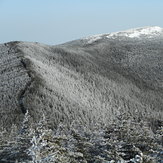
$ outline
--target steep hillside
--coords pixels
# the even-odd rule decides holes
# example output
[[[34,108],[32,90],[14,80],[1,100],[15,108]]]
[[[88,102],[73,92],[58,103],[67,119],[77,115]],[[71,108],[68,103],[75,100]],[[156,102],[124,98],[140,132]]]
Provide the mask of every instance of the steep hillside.
[[[21,42],[11,42],[0,45],[0,116],[1,114],[0,125],[2,129],[6,128],[10,133],[10,126],[15,124],[20,130],[24,116],[27,111],[30,116],[30,123],[38,123],[44,114],[48,122],[49,128],[56,129],[59,124],[63,124],[67,128],[71,128],[73,124],[84,126],[89,130],[93,129],[96,124],[99,127],[107,126],[115,122],[118,123],[124,119],[133,119],[136,123],[143,122],[155,133],[162,126],[163,112],[163,29],[156,27],[148,27],[121,32],[94,36],[77,40],[60,45],[50,46],[37,43]]]

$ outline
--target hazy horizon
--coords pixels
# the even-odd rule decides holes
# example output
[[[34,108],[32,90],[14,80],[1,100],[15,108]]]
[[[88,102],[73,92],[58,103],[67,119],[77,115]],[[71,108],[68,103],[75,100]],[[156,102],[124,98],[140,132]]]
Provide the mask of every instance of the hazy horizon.
[[[133,1],[127,0],[122,1],[118,0],[81,0],[83,1],[75,0],[68,0],[70,1],[62,0],[58,1],[46,0],[30,0],[26,1],[18,0],[0,0],[0,37],[1,35],[0,43],[12,41],[26,41],[39,42],[47,44],[58,44],[73,40],[92,35],[121,31],[133,28],[143,27],[148,26],[158,26],[163,27],[163,23],[162,19],[163,11],[162,9],[163,5],[163,1],[159,0],[156,1],[152,0],[143,0],[145,1],[137,0]]]

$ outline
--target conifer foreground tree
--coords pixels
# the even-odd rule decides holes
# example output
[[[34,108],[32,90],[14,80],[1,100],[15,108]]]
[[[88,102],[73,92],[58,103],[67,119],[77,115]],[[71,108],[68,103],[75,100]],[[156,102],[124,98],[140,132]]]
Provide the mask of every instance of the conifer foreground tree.
[[[153,132],[147,122],[142,121],[138,122],[131,118],[125,117],[122,116],[120,120],[114,121],[106,126],[100,127],[97,122],[90,130],[81,124],[77,123],[73,123],[69,127],[61,123],[60,123],[56,129],[50,129],[48,125],[48,121],[44,114],[42,114],[42,117],[38,123],[31,123],[31,118],[27,110],[22,123],[22,127],[19,131],[15,125],[12,125],[10,135],[4,128],[0,134],[0,162],[5,163],[9,162],[12,163],[18,162],[16,163],[110,163],[114,162],[125,163],[129,162],[134,163],[158,163],[162,160],[163,144],[162,138],[163,134],[162,126],[161,125],[155,133]]]
[[[3,136],[2,140],[5,140],[6,138],[6,142],[7,143],[3,142],[4,145],[1,151],[0,156],[0,161],[3,162],[9,162],[13,163],[18,162],[22,162],[25,160],[29,161],[30,159],[29,155],[27,153],[27,149],[29,148],[30,144],[30,140],[32,135],[31,134],[31,128],[29,124],[29,119],[30,117],[28,111],[27,111],[25,115],[22,123],[20,131],[14,124],[11,128],[11,131],[6,132],[10,134],[6,135],[3,132]]]

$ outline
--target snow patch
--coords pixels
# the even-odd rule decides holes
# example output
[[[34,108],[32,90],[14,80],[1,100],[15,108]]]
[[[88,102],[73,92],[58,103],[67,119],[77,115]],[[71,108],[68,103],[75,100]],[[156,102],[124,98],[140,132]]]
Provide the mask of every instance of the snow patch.
[[[113,38],[113,39],[117,37],[121,37],[138,38],[142,38],[140,37],[145,36],[149,38],[152,38],[161,34],[163,34],[163,29],[157,26],[153,26],[155,27],[152,27],[138,28],[125,31],[111,33],[109,34],[101,34],[87,37],[83,38],[84,42],[85,40],[87,44],[91,44],[95,42],[96,41],[106,38]]]
[[[98,34],[100,35],[88,36],[90,37],[85,37],[84,40],[86,40],[88,44],[92,44],[94,42],[103,38],[103,34]]]
[[[129,30],[121,32],[112,33],[107,36],[107,38],[115,37],[120,36],[134,38],[138,38],[142,36],[149,36],[147,37],[151,38],[160,34],[163,33],[163,29],[159,27],[155,26],[156,27],[149,27],[134,29]]]

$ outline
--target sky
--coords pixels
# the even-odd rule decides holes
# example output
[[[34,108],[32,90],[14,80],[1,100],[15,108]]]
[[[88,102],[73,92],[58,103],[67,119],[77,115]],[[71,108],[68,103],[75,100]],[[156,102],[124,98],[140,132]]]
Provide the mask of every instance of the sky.
[[[158,26],[163,27],[163,0],[0,0],[0,43],[12,41],[23,41],[38,42],[52,45],[59,44],[88,36],[99,34],[121,31],[133,28],[148,26]]]

